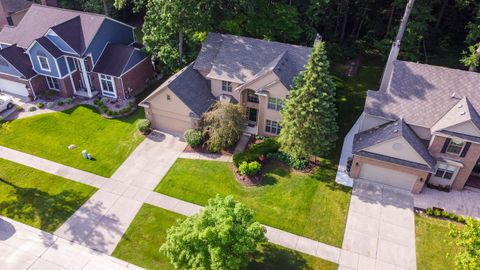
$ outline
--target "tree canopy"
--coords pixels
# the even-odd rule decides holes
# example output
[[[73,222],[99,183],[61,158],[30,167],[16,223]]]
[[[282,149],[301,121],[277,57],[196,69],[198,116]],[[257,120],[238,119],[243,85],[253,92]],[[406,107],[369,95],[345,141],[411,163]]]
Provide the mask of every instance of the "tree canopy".
[[[249,257],[256,249],[258,244],[266,241],[265,234],[265,228],[259,223],[254,220],[252,211],[242,204],[234,200],[232,196],[222,198],[217,195],[215,199],[210,199],[206,207],[198,214],[192,217],[188,217],[167,231],[167,239],[160,249],[170,260],[176,269],[197,269],[210,270],[208,269],[236,270],[241,269],[246,266],[249,261]]]
[[[456,270],[465,270],[480,269],[480,221],[467,217],[466,221],[466,225],[462,228],[458,228],[450,224],[450,236],[454,237],[457,245],[463,250],[455,256]]]

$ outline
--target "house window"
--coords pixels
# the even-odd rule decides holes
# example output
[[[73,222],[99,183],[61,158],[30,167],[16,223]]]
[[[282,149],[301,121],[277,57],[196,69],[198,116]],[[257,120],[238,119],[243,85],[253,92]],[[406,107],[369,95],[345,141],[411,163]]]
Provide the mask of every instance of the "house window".
[[[167,94],[166,97],[167,101],[170,101],[171,100],[171,96]]]
[[[280,132],[281,128],[278,122],[270,120],[266,120],[266,124],[265,129],[266,132],[278,135]]]
[[[49,71],[51,70],[49,65],[48,60],[45,56],[39,55],[37,56],[40,66],[40,68],[45,71]]]
[[[438,177],[445,179],[450,180],[452,179],[454,174],[456,170],[456,167],[451,165],[448,165],[444,163],[439,163],[439,164],[435,173],[435,176]]]
[[[232,83],[227,81],[222,81],[222,91],[228,92],[232,92]]]
[[[101,86],[102,90],[102,94],[109,97],[116,97],[114,82],[112,76],[101,74],[100,77]]]
[[[259,103],[259,101],[258,94],[257,96],[253,90],[248,90],[247,93],[247,101],[251,103]]]
[[[446,152],[456,154],[460,154],[462,150],[465,145],[465,142],[461,140],[452,138],[446,150]]]
[[[268,99],[268,109],[277,110],[275,111],[280,111],[283,107],[283,99],[270,97]]]
[[[47,84],[49,88],[50,89],[59,90],[59,84],[57,79],[52,77],[47,77],[49,76],[45,77],[47,82]]]
[[[68,59],[67,57],[67,62],[71,73],[72,72],[73,72],[77,70],[75,62],[75,59],[70,57]]]

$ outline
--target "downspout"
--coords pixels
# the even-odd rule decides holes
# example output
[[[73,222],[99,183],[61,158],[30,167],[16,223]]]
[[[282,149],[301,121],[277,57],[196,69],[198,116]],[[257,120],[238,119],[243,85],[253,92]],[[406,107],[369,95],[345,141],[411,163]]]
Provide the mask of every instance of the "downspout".
[[[382,78],[380,87],[380,91],[387,91],[389,87],[388,87],[392,76],[394,63],[397,59],[400,49],[400,44],[402,39],[413,7],[415,0],[409,0],[407,5],[400,25],[399,30],[392,45],[391,49]]]

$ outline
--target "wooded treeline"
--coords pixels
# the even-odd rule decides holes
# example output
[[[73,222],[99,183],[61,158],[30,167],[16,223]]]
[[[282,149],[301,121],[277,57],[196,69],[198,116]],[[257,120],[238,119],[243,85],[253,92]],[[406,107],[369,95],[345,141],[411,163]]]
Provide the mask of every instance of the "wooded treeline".
[[[340,44],[347,54],[355,54],[366,51],[384,56],[387,55],[404,11],[407,0],[61,0],[61,6],[103,13],[108,9],[109,15],[125,21],[131,16],[145,15],[144,34],[144,42],[149,50],[163,60],[167,66],[181,64],[194,59],[206,32],[213,31],[306,45],[311,46],[316,34],[320,33],[327,42]],[[480,0],[416,0],[401,47],[401,58],[414,61],[429,62],[430,55],[459,55],[463,50],[465,66],[478,65],[478,57],[476,51],[480,45]]]

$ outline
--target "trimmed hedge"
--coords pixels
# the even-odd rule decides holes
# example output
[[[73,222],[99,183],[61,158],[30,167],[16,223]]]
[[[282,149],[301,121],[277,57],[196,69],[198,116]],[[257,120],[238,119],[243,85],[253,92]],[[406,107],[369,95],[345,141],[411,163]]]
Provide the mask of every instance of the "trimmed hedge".
[[[444,210],[428,208],[425,211],[425,213],[429,216],[431,216],[439,218],[443,218],[451,220],[462,223],[465,223],[465,219],[464,217],[453,212],[448,212]]]
[[[271,153],[267,154],[267,159],[270,159],[279,161],[297,170],[301,170],[306,168],[309,164],[309,163],[308,159],[295,158],[285,153],[281,152],[274,152],[276,153]]]
[[[203,139],[202,132],[198,130],[192,129],[187,129],[184,133],[184,138],[188,145],[192,147],[196,147],[200,145],[202,143]]]
[[[275,139],[271,138],[266,138],[265,140],[259,143],[253,145],[248,149],[239,153],[233,155],[233,161],[234,165],[238,168],[242,162],[260,161],[260,156],[265,155],[272,153],[278,152],[280,145]]]
[[[257,161],[249,162],[243,161],[238,168],[241,175],[253,176],[260,172],[261,168],[261,164],[258,162]]]

